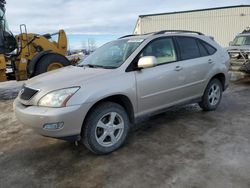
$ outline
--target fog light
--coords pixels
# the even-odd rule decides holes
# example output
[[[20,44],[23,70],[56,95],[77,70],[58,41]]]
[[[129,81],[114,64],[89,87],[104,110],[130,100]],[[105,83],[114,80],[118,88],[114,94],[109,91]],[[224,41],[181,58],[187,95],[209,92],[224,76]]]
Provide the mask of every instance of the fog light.
[[[56,123],[48,123],[43,126],[43,129],[48,130],[58,130],[63,128],[64,123],[62,122],[58,122]]]

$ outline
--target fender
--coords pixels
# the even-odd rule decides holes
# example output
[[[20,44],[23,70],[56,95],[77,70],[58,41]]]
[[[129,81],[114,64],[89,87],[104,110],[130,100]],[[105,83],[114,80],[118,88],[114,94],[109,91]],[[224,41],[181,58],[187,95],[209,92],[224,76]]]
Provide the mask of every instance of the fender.
[[[36,54],[31,60],[28,65],[28,70],[29,76],[30,78],[34,76],[35,69],[36,65],[42,57],[52,52],[51,50],[46,50],[48,51],[43,51]]]

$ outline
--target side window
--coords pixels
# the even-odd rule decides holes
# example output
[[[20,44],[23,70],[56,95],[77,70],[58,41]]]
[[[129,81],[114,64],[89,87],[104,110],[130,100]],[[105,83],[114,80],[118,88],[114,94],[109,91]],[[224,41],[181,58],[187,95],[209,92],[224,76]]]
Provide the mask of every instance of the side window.
[[[199,48],[197,44],[196,39],[191,37],[176,37],[177,41],[180,51],[180,55],[182,60],[191,59],[195,58],[200,57],[200,53]]]
[[[150,43],[142,52],[140,56],[140,57],[149,56],[155,56],[157,60],[157,64],[162,64],[175,61],[177,60],[176,51],[175,53],[174,44],[172,38],[164,38],[162,39],[158,39]]]
[[[210,55],[214,54],[216,51],[216,49],[209,44],[203,41],[201,41],[201,42],[207,50],[209,54]]]
[[[203,58],[203,56],[207,56],[210,55],[208,51],[202,43],[202,41],[198,39],[197,38],[197,43],[199,47],[200,51],[200,54]]]

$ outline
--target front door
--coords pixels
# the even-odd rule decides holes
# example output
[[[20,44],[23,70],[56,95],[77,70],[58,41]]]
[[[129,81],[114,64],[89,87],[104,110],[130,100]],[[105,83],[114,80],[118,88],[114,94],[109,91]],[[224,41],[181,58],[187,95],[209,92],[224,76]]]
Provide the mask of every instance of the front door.
[[[154,111],[170,106],[183,99],[185,93],[182,92],[182,89],[185,82],[185,78],[182,72],[183,71],[181,63],[177,61],[177,54],[175,49],[173,40],[171,37],[157,39],[147,45],[144,49],[140,55],[140,57],[147,56],[155,56],[157,60],[157,66],[150,68],[140,70],[135,73],[136,77],[137,84],[138,110],[140,115]]]

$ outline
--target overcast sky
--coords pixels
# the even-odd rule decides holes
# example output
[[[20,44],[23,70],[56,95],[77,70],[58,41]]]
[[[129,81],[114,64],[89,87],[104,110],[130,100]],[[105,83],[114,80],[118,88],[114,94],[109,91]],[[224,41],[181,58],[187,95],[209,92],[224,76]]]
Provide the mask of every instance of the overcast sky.
[[[107,34],[125,34],[130,33],[133,31],[137,17],[142,14],[156,13],[173,11],[177,11],[212,7],[245,4],[250,4],[250,0],[202,0],[137,0],[128,1],[116,0],[7,0],[7,11],[6,15],[9,22],[10,29],[18,33],[20,24],[24,23],[27,25],[29,32],[43,33],[56,31],[60,28],[64,28],[69,33]]]
[[[7,4],[6,6],[7,10],[6,14],[9,24],[10,29],[15,33],[19,33],[19,25],[23,23],[27,24],[28,32],[41,33],[54,32],[61,28],[65,29],[68,34],[80,34],[107,35],[105,34],[114,35],[132,34],[138,15],[145,14],[167,12],[187,10],[213,7],[246,4],[250,4],[250,0],[190,0],[132,0],[128,1],[120,0],[7,0]]]

